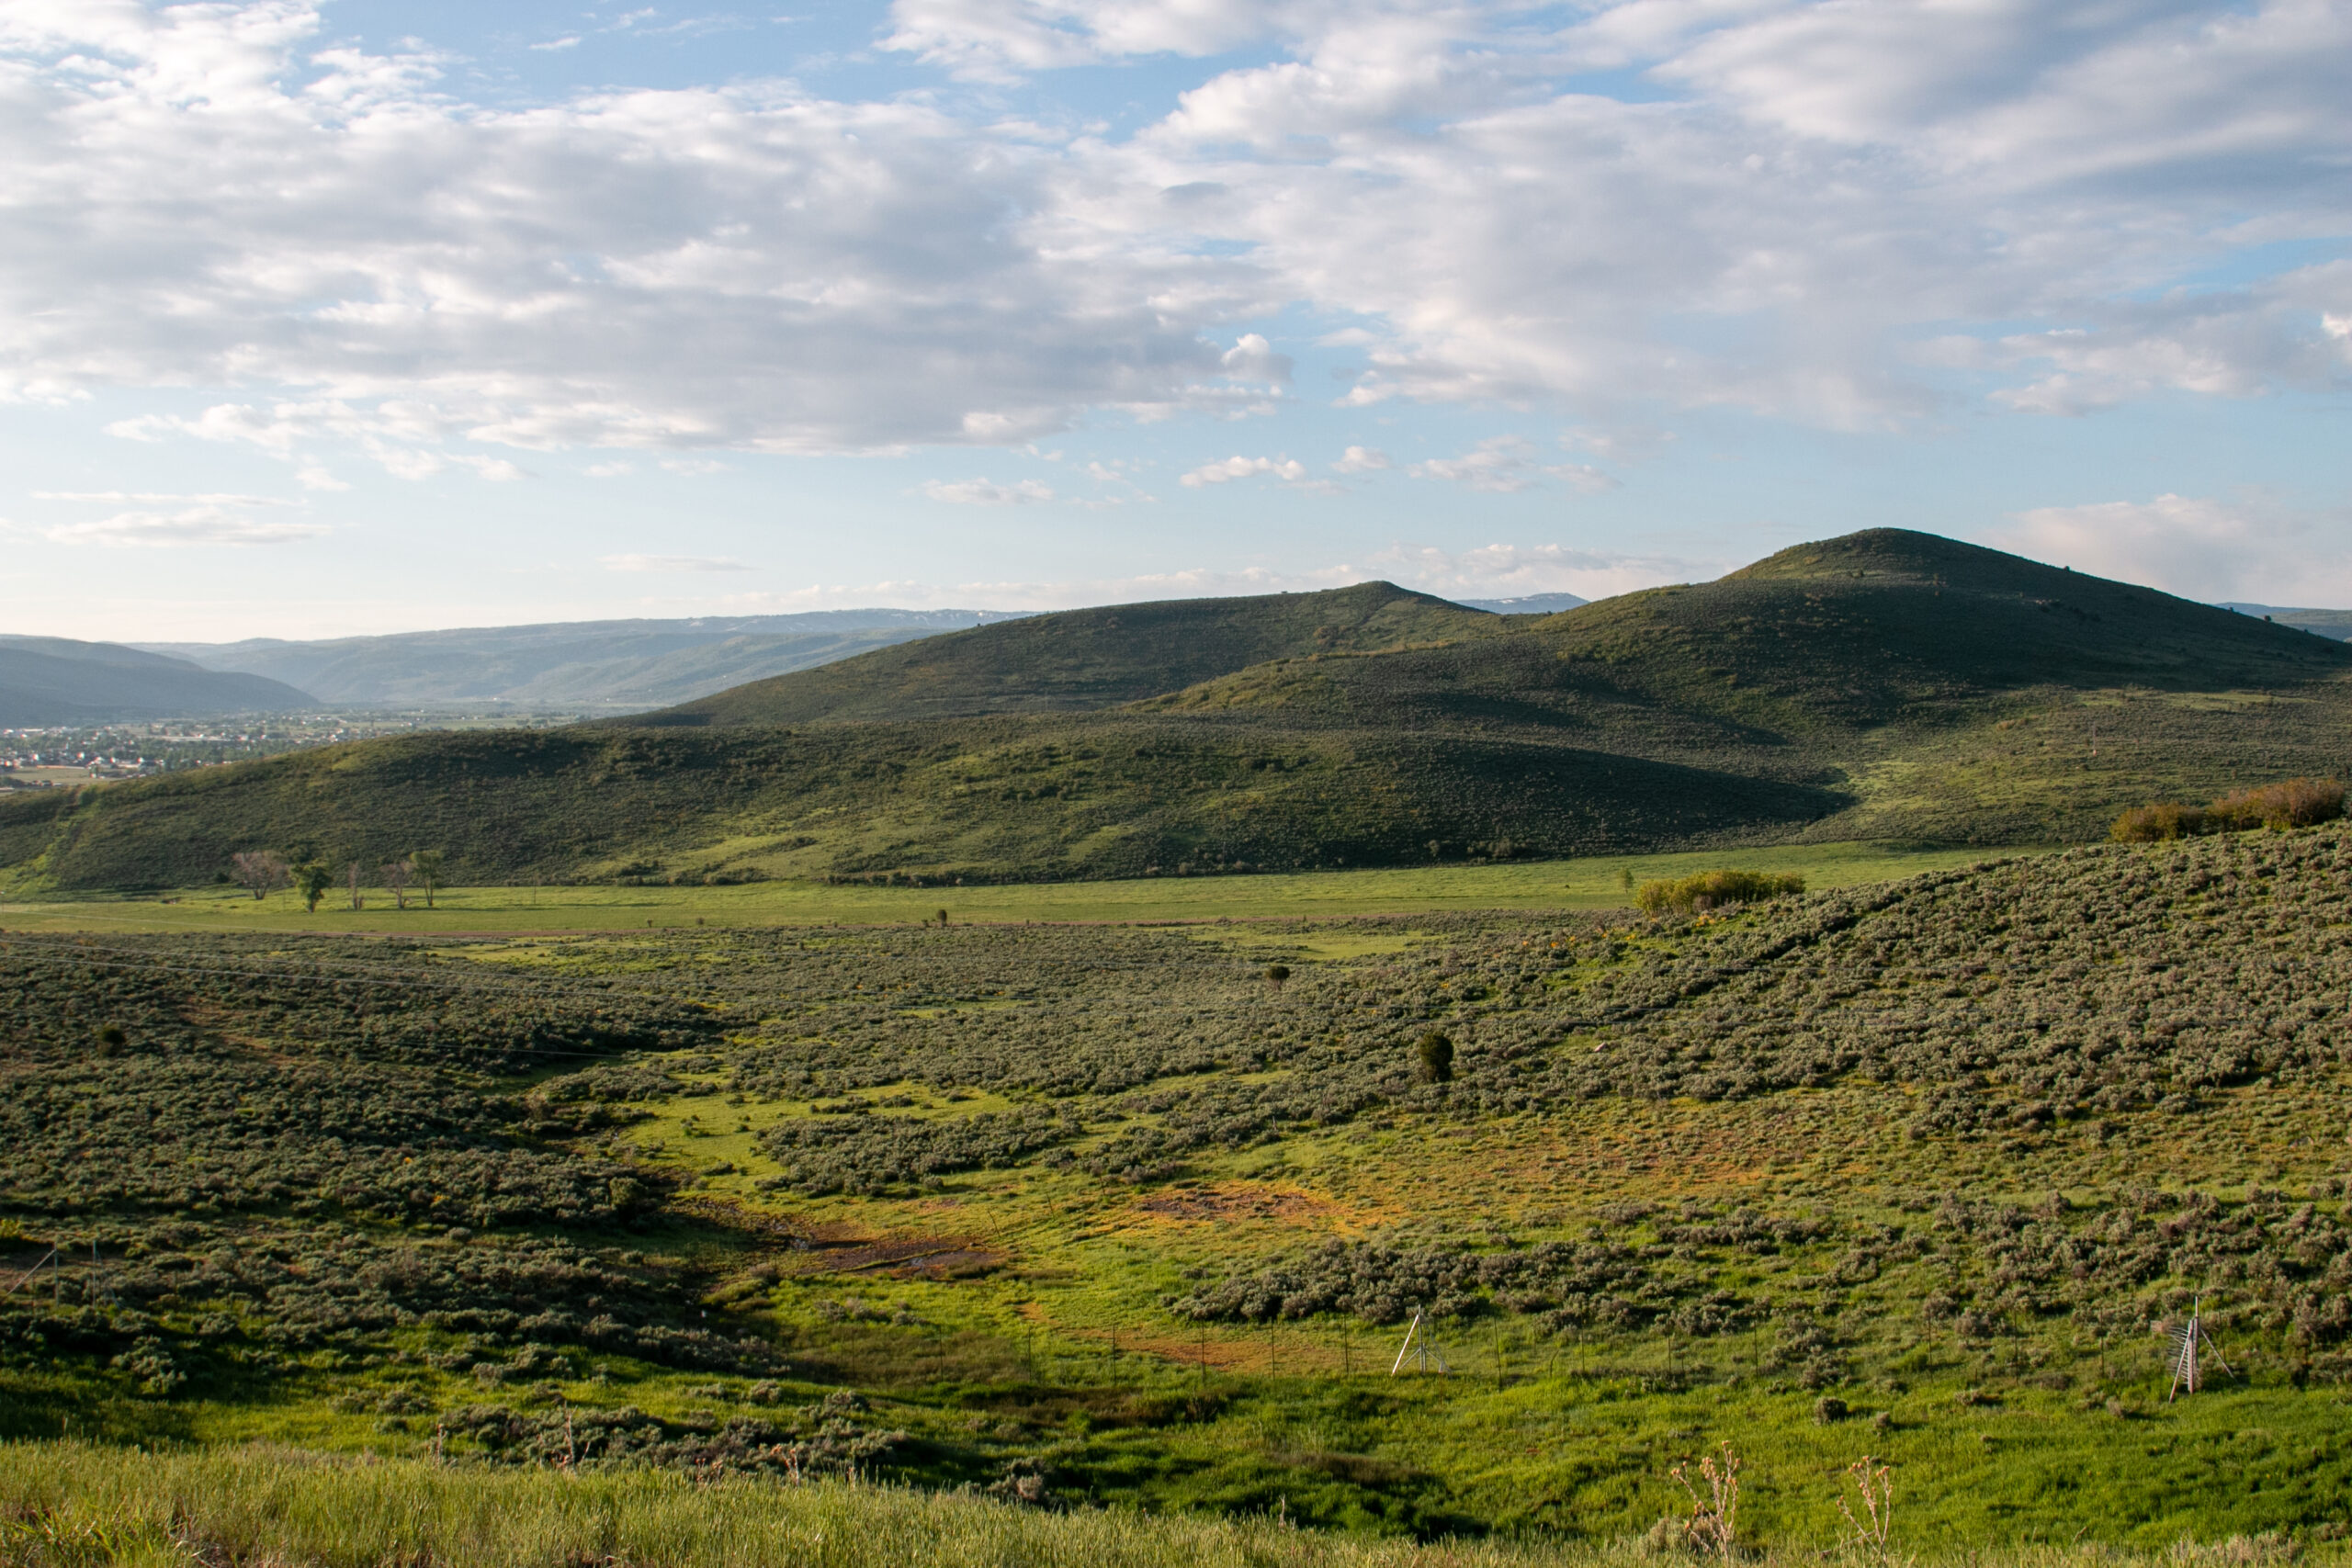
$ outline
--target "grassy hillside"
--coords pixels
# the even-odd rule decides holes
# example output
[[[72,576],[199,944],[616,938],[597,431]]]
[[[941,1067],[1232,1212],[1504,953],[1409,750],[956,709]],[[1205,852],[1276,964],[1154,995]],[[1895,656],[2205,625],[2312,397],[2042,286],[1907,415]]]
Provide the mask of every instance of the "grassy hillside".
[[[650,718],[664,724],[796,725],[820,720],[900,720],[1102,708],[1161,694],[1272,659],[1319,651],[1367,650],[1490,635],[1504,625],[1498,617],[1378,581],[1320,592],[1141,604],[1058,613],[954,633],[733,689]]]
[[[2352,649],[2293,628],[1923,534],[1878,529],[1788,550],[1713,582],[1639,592],[1550,616],[1508,637],[1369,660],[1297,660],[1243,671],[1152,705],[1173,712],[1280,708],[1293,722],[1312,712],[1338,721],[1559,728],[1638,748],[1648,732],[1668,748],[1800,745],[1891,725],[1947,726],[1977,718],[1986,701],[2021,692],[2118,690],[2176,693],[2288,689],[2352,672]]]
[[[237,850],[256,846],[368,868],[421,846],[444,849],[457,880],[731,880],[778,875],[919,878],[927,885],[1334,866],[1638,850],[1709,838],[1782,834],[1838,808],[1841,798],[1814,786],[1500,737],[1456,739],[1374,730],[1306,731],[1107,716],[727,731],[605,728],[430,736],[322,749],[242,766],[0,805],[0,856],[26,881],[66,887],[173,887],[209,881]]]
[[[2124,805],[2342,769],[2352,702],[2352,648],[2287,627],[1923,536],[1880,531],[1787,552],[1717,582],[1637,593],[1526,622],[1480,615],[1374,584],[1328,594],[1138,606],[1044,616],[931,639],[726,694],[650,723],[373,742],[48,801],[0,801],[0,865],[19,890],[183,886],[209,878],[239,850],[261,848],[369,867],[418,847],[444,850],[458,880],[736,881],[761,877],[887,879],[923,885],[1504,861],[1805,840],[2002,844],[2095,839]],[[1113,703],[1149,688],[1160,694],[1084,712],[955,712]]]
[[[684,929],[458,942],[247,937],[0,937],[15,1024],[0,1048],[0,1245],[21,1273],[59,1247],[62,1265],[0,1301],[0,1436],[202,1445],[258,1439],[445,1462],[476,1497],[538,1506],[514,1475],[561,1466],[590,1474],[575,1499],[662,1494],[625,1472],[866,1478],[1029,1502],[1280,1518],[1371,1534],[1620,1541],[1689,1510],[1668,1471],[1726,1441],[1743,1457],[1742,1539],[1785,1556],[1835,1545],[1840,1472],[1867,1452],[1897,1467],[1896,1551],[1928,1558],[2053,1540],[2151,1549],[2242,1535],[2239,1562],[2338,1539],[2352,1499],[2342,1402],[2352,1371],[2352,1176],[2342,1001],[2352,977],[2352,830],[2340,827],[2017,859],[1690,919],[1516,911],[1222,928]],[[0,1471],[12,1530],[62,1515],[77,1487],[149,1484],[72,1450],[11,1450]],[[2169,1402],[2164,1331],[2199,1299],[2230,1375]],[[1388,1372],[1416,1308],[1453,1372]],[[1430,1031],[1454,1045],[1448,1078],[1423,1071]]]

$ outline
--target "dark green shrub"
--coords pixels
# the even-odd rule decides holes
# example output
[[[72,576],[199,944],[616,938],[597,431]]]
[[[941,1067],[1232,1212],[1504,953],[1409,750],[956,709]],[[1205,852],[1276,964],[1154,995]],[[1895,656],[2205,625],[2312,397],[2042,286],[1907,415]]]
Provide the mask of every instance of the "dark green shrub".
[[[2109,829],[2110,840],[2120,843],[2137,843],[2168,841],[2207,831],[2206,813],[2199,808],[2174,803],[2159,803],[2128,808],[2116,820]]]
[[[1455,1049],[1449,1037],[1441,1032],[1432,1031],[1422,1035],[1417,1044],[1419,1075],[1424,1082],[1442,1083],[1451,1081]]]

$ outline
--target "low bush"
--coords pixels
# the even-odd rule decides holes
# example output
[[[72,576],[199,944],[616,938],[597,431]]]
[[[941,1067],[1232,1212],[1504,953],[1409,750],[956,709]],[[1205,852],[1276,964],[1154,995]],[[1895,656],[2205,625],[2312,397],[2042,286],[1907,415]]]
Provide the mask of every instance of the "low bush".
[[[1688,913],[1804,893],[1805,886],[1803,876],[1720,868],[1679,879],[1649,881],[1641,885],[1635,895],[1637,905],[1647,913]]]
[[[2300,778],[2276,784],[2242,790],[2222,796],[2201,808],[2176,803],[2157,803],[2128,808],[2115,820],[2109,834],[2113,841],[2126,843],[2168,841],[2200,834],[2263,828],[2282,831],[2334,820],[2344,816],[2346,789],[2339,781]]]

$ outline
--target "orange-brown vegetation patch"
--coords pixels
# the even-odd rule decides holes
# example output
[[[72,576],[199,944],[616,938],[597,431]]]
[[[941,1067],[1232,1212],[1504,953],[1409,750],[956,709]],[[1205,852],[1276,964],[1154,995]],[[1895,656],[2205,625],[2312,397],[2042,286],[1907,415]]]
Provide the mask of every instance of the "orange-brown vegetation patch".
[[[702,1195],[684,1195],[671,1200],[670,1209],[757,1240],[802,1247],[820,1243],[820,1228],[786,1215],[752,1209],[730,1200]]]
[[[783,1267],[780,1276],[801,1277],[836,1273],[883,1272],[897,1278],[954,1279],[983,1274],[1003,1264],[1005,1254],[974,1238],[931,1235],[879,1235],[851,1222],[813,1223],[794,1216],[752,1209],[730,1200],[695,1193],[672,1200],[671,1210],[725,1228],[761,1245],[788,1248],[799,1255]]]
[[[274,1048],[266,1042],[234,1026],[244,1021],[239,1012],[215,1003],[189,1001],[178,1008],[178,1015],[183,1021],[207,1032],[225,1044],[254,1055],[275,1066],[290,1066],[300,1060],[298,1056]]]
[[[919,1278],[940,1280],[975,1277],[993,1270],[1005,1261],[1005,1254],[972,1237],[896,1236],[851,1242],[819,1243],[811,1251],[807,1264],[794,1272],[804,1275],[873,1272],[903,1279]]]
[[[1268,1220],[1295,1224],[1329,1224],[1350,1218],[1344,1208],[1329,1198],[1295,1188],[1283,1188],[1243,1181],[1228,1181],[1191,1188],[1172,1188],[1139,1200],[1134,1207],[1141,1213],[1165,1220],[1185,1222]]]

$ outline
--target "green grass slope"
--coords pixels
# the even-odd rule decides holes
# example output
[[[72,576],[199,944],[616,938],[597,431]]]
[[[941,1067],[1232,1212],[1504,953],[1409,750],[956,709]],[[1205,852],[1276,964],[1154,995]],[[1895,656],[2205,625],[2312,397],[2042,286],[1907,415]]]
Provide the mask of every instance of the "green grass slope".
[[[1339,866],[1647,849],[1702,838],[1782,834],[1841,808],[1843,798],[1816,787],[1502,737],[1458,738],[1363,730],[1285,731],[1113,715],[732,730],[597,728],[426,736],[337,747],[126,785],[0,801],[0,857],[25,885],[69,889],[182,886],[210,880],[238,850],[269,846],[291,857],[374,867],[419,847],[441,849],[457,881],[627,880],[732,882],[776,875],[918,878],[933,884]]]
[[[1651,591],[1519,623],[1372,584],[1324,594],[1135,606],[1041,617],[950,635],[747,687],[662,716],[557,732],[438,735],[356,745],[37,801],[0,801],[0,867],[25,890],[182,886],[213,876],[235,851],[262,848],[370,867],[416,848],[441,849],[462,881],[876,878],[949,884],[1554,857],[1797,840],[2044,844],[2099,836],[2122,806],[2342,769],[2341,734],[2352,716],[2352,648],[2294,629],[1927,536],[1882,530],[1784,552],[1716,582]]]
[[[1148,697],[1275,658],[1327,650],[1364,650],[1490,635],[1503,628],[1502,618],[1377,581],[1322,592],[1138,604],[1065,612],[952,633],[735,688],[639,721],[679,725],[795,725],[824,719],[895,720],[1094,709]]]
[[[1978,547],[1903,530],[1874,530],[1786,550],[1713,582],[1639,592],[1568,611],[1502,637],[1369,660],[1316,660],[1239,672],[1153,705],[1174,712],[1278,705],[1293,722],[1317,712],[1343,721],[1464,722],[1619,732],[1654,728],[1663,716],[1703,720],[1785,742],[1904,722],[1950,723],[1986,698],[2041,687],[2204,692],[2290,687],[2352,671],[2352,651],[2337,641],[2139,587],[2075,573]]]
[[[0,1299],[0,1437],[199,1449],[259,1439],[440,1466],[481,1507],[577,1479],[593,1557],[637,1560],[636,1538],[589,1498],[662,1495],[648,1470],[702,1483],[863,1475],[894,1497],[967,1487],[1010,1500],[1282,1519],[1369,1534],[1623,1541],[1689,1508],[1669,1471],[1727,1440],[1744,1459],[1743,1541],[1835,1561],[1840,1472],[1867,1453],[1897,1467],[1899,1560],[2064,1540],[2147,1551],[2239,1535],[2241,1566],[2340,1542],[2352,1510],[2352,1164],[2345,999],[2352,984],[2352,826],[2012,858],[1685,919],[1532,910],[1203,927],[1029,924],[564,932],[475,942],[239,935],[0,935],[0,984],[15,1005],[0,1050],[0,1258],[14,1281],[62,1243],[62,1263]],[[65,1449],[0,1461],[0,1531],[33,1531],[82,1491],[139,1484]],[[2165,1333],[2199,1303],[2228,1373],[2169,1400]],[[1453,1372],[1389,1370],[1417,1309]],[[743,1535],[738,1560],[800,1561],[788,1540]],[[1445,1081],[1419,1071],[1430,1030],[1454,1043]],[[401,1536],[399,1561],[454,1561],[443,1540]]]

